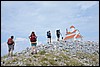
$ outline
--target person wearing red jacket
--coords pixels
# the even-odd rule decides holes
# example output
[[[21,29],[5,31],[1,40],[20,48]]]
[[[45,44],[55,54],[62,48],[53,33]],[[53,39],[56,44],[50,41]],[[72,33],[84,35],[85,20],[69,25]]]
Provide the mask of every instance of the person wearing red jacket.
[[[37,37],[33,31],[29,37],[31,44],[32,48],[31,46],[32,51],[31,54],[37,53],[36,49],[35,48],[37,44],[36,40],[37,42]]]
[[[7,42],[8,46],[8,56],[12,56],[13,54],[14,47],[15,43],[13,39],[14,39],[14,36],[11,36],[11,38],[9,38]]]

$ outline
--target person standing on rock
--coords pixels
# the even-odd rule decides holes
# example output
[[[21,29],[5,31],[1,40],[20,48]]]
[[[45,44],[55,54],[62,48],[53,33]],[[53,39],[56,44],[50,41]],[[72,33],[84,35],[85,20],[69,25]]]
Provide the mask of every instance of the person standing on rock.
[[[51,42],[51,32],[49,31],[47,31],[47,40],[48,38],[47,43],[50,44]]]
[[[7,42],[8,46],[8,56],[12,56],[13,54],[14,47],[15,43],[13,39],[14,37],[15,36],[11,36],[11,38],[9,38]]]
[[[56,30],[57,40],[58,41],[59,41],[60,35],[60,29],[58,30]]]
[[[37,35],[36,37],[35,32],[32,32],[30,36],[29,37],[31,44],[32,48],[31,46],[32,51],[31,54],[37,53],[36,49],[37,41],[36,43],[37,39]]]

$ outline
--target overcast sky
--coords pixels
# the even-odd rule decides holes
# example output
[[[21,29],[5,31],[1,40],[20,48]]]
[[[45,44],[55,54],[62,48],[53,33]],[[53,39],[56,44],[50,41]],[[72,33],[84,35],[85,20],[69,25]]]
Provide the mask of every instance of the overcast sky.
[[[26,47],[30,47],[30,43],[28,37],[32,31],[36,31],[35,32],[38,38],[38,44],[42,43],[46,43],[46,33],[49,29],[51,31],[52,35],[52,39],[55,40],[56,38],[55,31],[56,29],[60,29],[63,36],[64,38],[65,36],[65,32],[66,28],[69,29],[71,25],[74,25],[76,29],[78,29],[79,30],[81,34],[84,38],[83,40],[99,41],[99,1],[1,1],[1,55],[7,54],[7,49],[8,51],[7,45],[6,43],[8,38],[12,35],[16,38],[13,39],[16,41],[15,52],[18,51],[20,51],[26,48]]]

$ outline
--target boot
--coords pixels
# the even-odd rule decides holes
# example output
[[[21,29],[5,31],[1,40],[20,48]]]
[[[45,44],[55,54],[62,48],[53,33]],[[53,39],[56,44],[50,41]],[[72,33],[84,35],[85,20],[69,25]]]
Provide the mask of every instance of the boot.
[[[33,55],[34,54],[34,50],[32,50],[31,54]]]

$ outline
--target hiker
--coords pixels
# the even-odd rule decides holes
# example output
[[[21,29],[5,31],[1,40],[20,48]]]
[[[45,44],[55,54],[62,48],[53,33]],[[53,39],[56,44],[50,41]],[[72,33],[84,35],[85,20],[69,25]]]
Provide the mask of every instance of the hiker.
[[[48,38],[47,43],[50,44],[51,42],[51,32],[49,31],[47,31],[47,40]]]
[[[14,47],[15,43],[13,39],[14,39],[14,36],[11,36],[11,38],[9,38],[7,42],[8,46],[8,56],[12,56],[13,54]]]
[[[58,41],[59,41],[60,35],[60,29],[58,30],[56,30],[57,40]]]
[[[36,43],[37,39],[37,35],[36,37],[35,32],[32,32],[30,36],[29,37],[31,44],[32,48],[31,46],[32,51],[31,54],[36,54],[37,53],[36,49],[37,41]]]

